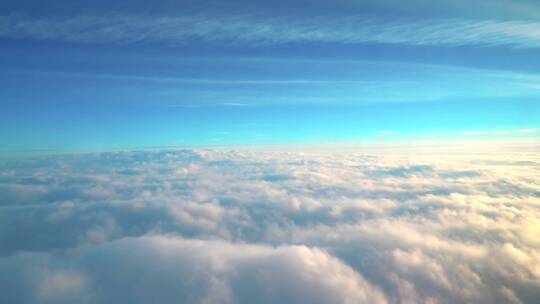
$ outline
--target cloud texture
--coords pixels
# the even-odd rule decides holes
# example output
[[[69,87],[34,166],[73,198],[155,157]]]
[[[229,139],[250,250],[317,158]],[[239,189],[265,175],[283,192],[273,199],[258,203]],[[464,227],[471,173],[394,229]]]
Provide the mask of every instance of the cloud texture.
[[[451,19],[385,18],[376,18],[369,16],[355,16],[334,18],[323,16],[307,18],[278,17],[272,18],[252,15],[212,16],[197,15],[189,16],[134,16],[121,14],[97,15],[82,15],[71,17],[57,17],[35,18],[16,14],[0,16],[0,37],[62,41],[88,43],[140,43],[157,42],[180,43],[193,40],[239,44],[261,45],[291,43],[308,43],[313,42],[353,44],[358,43],[380,43],[437,46],[508,46],[520,48],[540,48],[540,22],[514,21]]]
[[[537,154],[509,154],[410,156],[401,155],[375,156],[353,153],[260,152],[217,150],[159,150],[40,157],[2,161],[0,167],[0,291],[8,303],[112,303],[116,302],[249,303],[533,303],[540,297],[540,159]]]

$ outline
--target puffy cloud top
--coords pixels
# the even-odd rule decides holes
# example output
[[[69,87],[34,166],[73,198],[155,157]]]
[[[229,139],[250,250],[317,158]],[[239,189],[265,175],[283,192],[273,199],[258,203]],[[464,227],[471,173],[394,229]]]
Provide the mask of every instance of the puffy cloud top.
[[[376,156],[353,153],[260,152],[217,150],[160,150],[52,156],[2,161],[0,166],[0,291],[8,303],[138,303],[161,302],[208,303],[534,303],[540,296],[540,159],[537,154],[515,154],[411,156],[400,155]]]

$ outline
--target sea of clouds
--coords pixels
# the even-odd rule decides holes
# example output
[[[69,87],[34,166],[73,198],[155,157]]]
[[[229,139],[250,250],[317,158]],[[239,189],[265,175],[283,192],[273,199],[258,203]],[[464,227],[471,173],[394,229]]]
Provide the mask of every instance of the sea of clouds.
[[[540,303],[540,155],[533,153],[509,154],[369,155],[358,153],[314,153],[235,150],[172,149],[43,156],[1,160],[0,165],[0,299],[2,303]]]

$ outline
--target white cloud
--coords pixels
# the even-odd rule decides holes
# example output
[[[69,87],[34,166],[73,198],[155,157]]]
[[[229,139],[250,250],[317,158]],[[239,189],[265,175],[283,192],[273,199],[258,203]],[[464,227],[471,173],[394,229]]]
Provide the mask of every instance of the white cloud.
[[[466,135],[482,135],[489,134],[489,132],[485,131],[465,131],[461,134]]]
[[[372,285],[353,269],[324,251],[303,246],[282,246],[277,248],[259,245],[237,244],[221,241],[186,240],[174,237],[147,236],[136,238],[128,238],[93,247],[78,248],[76,253],[61,257],[49,254],[44,263],[33,269],[46,268],[46,274],[39,286],[33,287],[31,274],[22,274],[22,280],[17,283],[30,289],[37,288],[37,301],[48,303],[64,303],[76,299],[96,303],[115,303],[118,299],[127,300],[131,303],[169,302],[181,299],[183,303],[337,303],[387,303],[387,299],[379,288]],[[1,258],[16,268],[24,268],[25,259],[18,256]],[[85,273],[85,278],[63,269],[72,267],[72,263]],[[39,258],[43,254],[26,254],[26,258]]]
[[[470,136],[491,135],[505,135],[515,133],[519,133],[523,134],[528,133],[534,133],[539,129],[533,128],[523,128],[525,129],[511,130],[475,130],[465,131],[461,133],[461,135]]]
[[[462,132],[462,135],[470,136],[487,135],[501,135],[508,134],[512,133],[512,131],[506,130],[490,130],[488,131],[466,131]]]
[[[457,303],[534,302],[540,295],[540,245],[537,236],[540,231],[540,158],[536,152],[464,154],[368,154],[353,152],[293,152],[219,149],[215,150],[174,150],[132,151],[77,155],[72,157],[50,156],[3,164],[0,188],[0,290],[10,302],[24,303],[51,302],[69,302],[78,297],[93,303],[109,303],[121,299],[127,302],[148,302],[158,298],[163,302],[180,297],[186,302],[209,303],[275,303]]]
[[[83,275],[79,273],[66,271],[54,271],[46,270],[41,282],[38,286],[37,293],[37,298],[38,302],[49,303],[55,303],[69,299],[75,302],[84,291],[88,284],[88,279]]]
[[[83,15],[67,18],[32,18],[21,15],[7,15],[0,17],[0,36],[6,37],[54,40],[89,43],[133,43],[153,41],[162,41],[180,43],[190,40],[220,41],[229,43],[274,44],[297,42],[377,43],[384,43],[414,45],[457,46],[475,45],[484,46],[510,46],[520,48],[535,48],[540,46],[540,23],[528,21],[464,20],[456,19],[421,20],[410,18],[401,18],[395,19],[366,17],[315,17],[304,19],[282,17],[266,18],[244,15],[221,17],[212,16],[142,17],[143,16],[115,15]]]
[[[524,128],[526,129],[521,129],[517,131],[520,133],[533,133],[537,131],[537,129],[535,128]]]

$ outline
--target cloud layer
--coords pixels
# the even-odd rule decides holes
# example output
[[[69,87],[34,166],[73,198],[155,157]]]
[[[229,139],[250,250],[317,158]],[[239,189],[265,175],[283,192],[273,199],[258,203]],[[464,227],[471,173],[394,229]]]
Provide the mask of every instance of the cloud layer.
[[[272,18],[248,15],[235,15],[223,17],[197,15],[193,16],[151,17],[114,14],[116,15],[82,15],[71,17],[57,17],[33,18],[22,15],[8,15],[0,16],[0,37],[91,43],[141,43],[156,42],[181,43],[194,40],[256,45],[315,42],[352,44],[359,43],[375,43],[438,46],[509,46],[519,48],[540,48],[540,23],[528,21],[511,21],[446,19],[420,20],[413,18],[377,18],[368,16],[335,18],[329,17],[294,18],[290,17],[278,17]]]
[[[0,168],[0,290],[9,303],[54,303],[171,302],[180,299],[186,303],[474,303],[531,303],[540,297],[540,159],[537,154],[469,154],[408,156],[404,155],[373,156],[356,153],[319,153],[210,150],[160,150],[39,157],[1,162]]]

